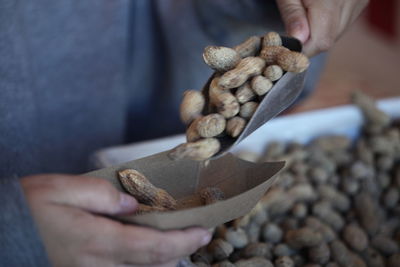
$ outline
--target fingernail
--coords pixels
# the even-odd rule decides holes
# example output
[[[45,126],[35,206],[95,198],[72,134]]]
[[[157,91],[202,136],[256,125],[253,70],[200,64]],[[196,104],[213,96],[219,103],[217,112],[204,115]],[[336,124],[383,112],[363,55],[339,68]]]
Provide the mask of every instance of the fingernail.
[[[201,244],[202,246],[206,245],[210,242],[211,238],[211,234],[208,232],[206,232],[203,236],[201,240]]]
[[[302,42],[304,43],[306,41],[305,38],[303,31],[303,25],[302,23],[298,21],[293,21],[289,26],[289,34],[294,37],[298,39]]]
[[[120,193],[120,210],[122,213],[126,213],[133,212],[137,207],[137,202],[133,197],[129,195],[124,193]]]

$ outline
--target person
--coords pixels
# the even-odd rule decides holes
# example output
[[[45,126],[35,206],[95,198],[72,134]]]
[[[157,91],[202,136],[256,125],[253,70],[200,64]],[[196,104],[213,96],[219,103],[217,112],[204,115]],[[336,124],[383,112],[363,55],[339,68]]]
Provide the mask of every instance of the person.
[[[41,0],[24,2],[20,1],[2,0],[0,6],[0,199],[1,206],[0,225],[0,266],[175,266],[179,260],[209,242],[211,236],[206,229],[196,228],[163,232],[135,225],[126,225],[113,220],[109,216],[132,213],[138,205],[134,198],[118,191],[107,182],[93,177],[83,177],[76,174],[87,171],[89,155],[98,148],[180,132],[182,128],[177,115],[182,91],[191,88],[200,88],[210,73],[200,56],[204,46],[211,44],[234,46],[251,35],[264,33],[270,30],[283,32],[285,24],[287,34],[298,38],[304,45],[304,51],[309,57],[328,50],[358,16],[367,4],[367,0],[279,0],[275,1],[245,0],[237,1],[221,0],[109,1],[105,0],[61,1]]]

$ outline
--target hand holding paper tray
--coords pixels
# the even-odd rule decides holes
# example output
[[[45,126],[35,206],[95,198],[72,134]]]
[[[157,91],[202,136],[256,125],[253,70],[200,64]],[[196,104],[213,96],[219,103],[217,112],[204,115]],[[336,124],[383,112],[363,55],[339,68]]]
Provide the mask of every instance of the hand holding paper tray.
[[[192,226],[213,227],[242,216],[249,212],[276,179],[276,175],[284,166],[284,162],[262,163],[253,163],[241,160],[229,154],[212,161],[205,168],[202,162],[185,160],[181,161],[173,161],[168,158],[167,151],[144,158],[88,173],[88,175],[108,180],[119,190],[123,190],[117,177],[117,172],[124,169],[133,168],[143,173],[155,185],[166,190],[179,201],[177,211],[159,212],[133,216],[126,216],[115,218],[124,222],[144,225],[164,230],[175,229],[180,229]],[[227,195],[225,200],[206,206],[201,206],[200,200],[196,198],[196,191],[207,186],[217,186]]]

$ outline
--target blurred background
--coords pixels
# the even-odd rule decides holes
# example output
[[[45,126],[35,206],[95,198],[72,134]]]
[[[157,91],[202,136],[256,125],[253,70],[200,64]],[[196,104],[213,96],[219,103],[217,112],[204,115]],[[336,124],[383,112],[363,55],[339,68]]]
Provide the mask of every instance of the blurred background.
[[[349,103],[350,99],[349,96],[352,91],[359,89],[371,96],[379,99],[396,96],[400,96],[400,1],[396,0],[371,0],[367,9],[363,14],[351,27],[335,45],[328,55],[327,63],[320,80],[315,91],[305,100],[291,109],[285,114],[319,108],[335,106]]]

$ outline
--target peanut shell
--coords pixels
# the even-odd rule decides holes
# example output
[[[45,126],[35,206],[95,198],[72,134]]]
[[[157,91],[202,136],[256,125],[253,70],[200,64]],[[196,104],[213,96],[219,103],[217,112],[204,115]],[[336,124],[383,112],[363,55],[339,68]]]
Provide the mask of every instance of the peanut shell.
[[[205,116],[201,118],[196,122],[196,126],[198,134],[202,137],[208,138],[216,136],[220,134],[225,130],[226,122],[225,118],[222,115],[214,113],[215,114],[210,114]]]
[[[258,104],[257,102],[249,101],[251,102],[247,102],[240,107],[240,111],[239,113],[242,118],[246,119],[250,119],[256,110],[258,106]]]
[[[249,82],[246,82],[237,89],[235,93],[235,96],[240,104],[246,103],[246,102],[250,101],[255,98],[256,95],[253,90],[252,90]]]
[[[279,34],[275,32],[270,32],[263,36],[263,39],[262,44],[263,48],[269,46],[282,46],[282,40]]]
[[[193,142],[197,141],[202,138],[201,137],[198,132],[197,127],[199,120],[203,117],[198,117],[190,124],[186,131],[186,138],[187,142]]]
[[[207,46],[204,51],[203,56],[205,63],[213,69],[217,71],[221,71],[221,72],[229,70],[234,68],[238,64],[241,59],[241,57],[238,52],[231,48],[219,46]]]
[[[269,47],[264,47],[261,51],[259,56],[264,59],[267,65],[270,65],[277,64],[277,58],[280,53],[287,51],[291,51],[285,47],[281,46],[267,46]]]
[[[140,202],[147,205],[154,206],[163,207],[169,209],[175,209],[177,204],[176,200],[169,194],[164,190],[156,187],[141,173],[136,170],[132,169],[124,169],[126,170],[119,171],[118,174],[119,179],[124,188],[131,194]]]
[[[289,72],[300,73],[306,70],[308,67],[310,63],[308,58],[303,54],[298,52],[290,51],[282,51],[284,52],[278,54],[277,59],[277,64],[284,70]]]
[[[176,160],[189,159],[202,161],[207,159],[211,157],[215,154],[220,150],[220,142],[215,138],[206,138],[195,142],[184,143],[179,145],[170,151],[168,155],[171,159]]]
[[[188,124],[196,118],[200,116],[204,107],[205,103],[205,101],[204,97],[201,92],[194,90],[189,90],[184,92],[184,96],[180,106],[180,112],[181,120],[186,124]]]
[[[246,120],[240,117],[236,116],[228,120],[226,126],[226,131],[228,135],[235,138],[239,136],[245,127],[247,122],[246,121]]]
[[[258,76],[253,77],[251,81],[251,87],[252,89],[257,95],[262,96],[266,94],[272,87],[273,85],[271,81],[267,78],[261,75],[256,75]]]
[[[282,68],[278,65],[269,65],[265,70],[263,74],[265,77],[272,81],[276,81],[280,79],[282,77],[283,73],[283,72]]]
[[[241,60],[235,68],[225,73],[220,77],[219,82],[219,86],[223,89],[229,89],[238,87],[245,83],[250,77],[261,74],[261,73],[265,66],[265,60],[259,57],[248,57]]]
[[[260,50],[261,40],[262,39],[258,36],[253,36],[249,38],[244,42],[234,47],[234,50],[238,52],[241,57],[243,58],[257,55],[259,50]]]

